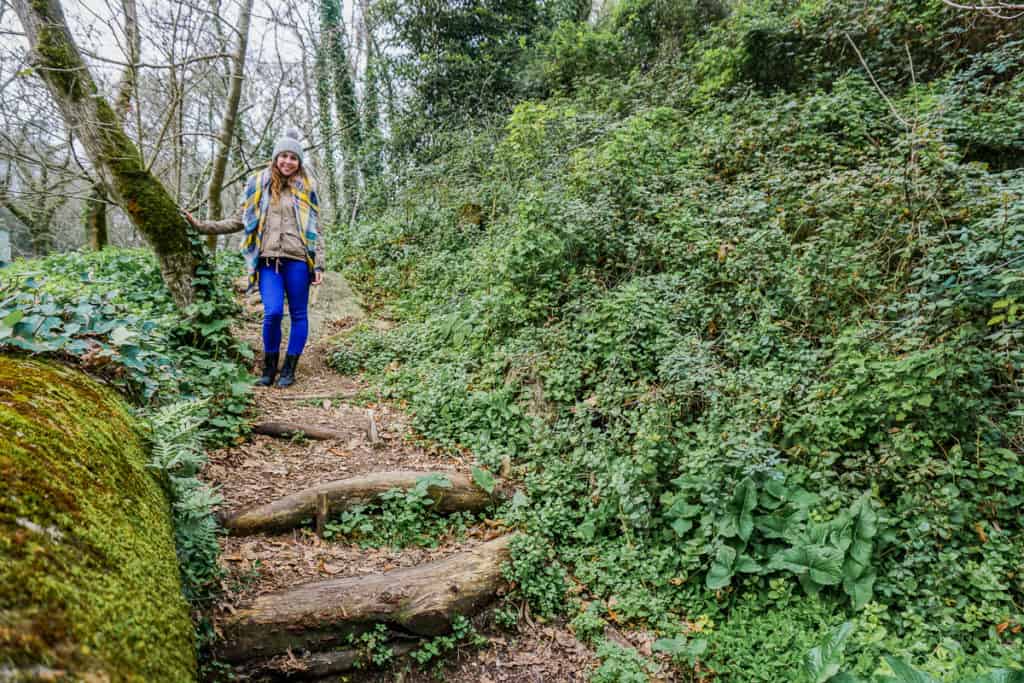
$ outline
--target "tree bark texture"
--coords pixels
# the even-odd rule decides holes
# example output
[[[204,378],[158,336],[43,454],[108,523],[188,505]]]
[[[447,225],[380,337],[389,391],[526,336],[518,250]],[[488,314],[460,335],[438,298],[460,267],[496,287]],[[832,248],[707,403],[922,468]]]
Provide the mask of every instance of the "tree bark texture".
[[[94,251],[100,251],[108,245],[107,197],[105,189],[100,183],[95,183],[85,207],[85,228],[87,240],[90,249]]]
[[[266,422],[253,425],[253,433],[282,438],[289,438],[300,436],[315,440],[321,440],[344,439],[347,435],[338,431],[314,425],[284,422]]]
[[[116,113],[101,95],[69,31],[59,0],[12,0],[32,49],[32,63],[50,91],[67,126],[83,145],[114,200],[123,207],[135,226],[152,246],[158,258],[163,277],[176,303],[183,308],[193,301],[195,296],[191,280],[202,257],[191,245],[185,220],[179,215],[176,202],[155,176],[146,169],[137,148],[124,132]]]
[[[416,567],[379,574],[317,581],[262,596],[241,607],[220,624],[225,640],[218,654],[229,663],[265,659],[290,651],[303,650],[315,652],[348,647],[350,637],[371,630],[376,623],[384,624],[396,632],[423,637],[433,637],[449,632],[455,615],[472,616],[492,600],[504,583],[501,568],[509,558],[510,534],[444,559]]]
[[[241,536],[258,533],[288,530],[315,516],[318,496],[326,495],[331,514],[356,506],[372,503],[382,494],[393,489],[411,489],[423,478],[438,473],[422,471],[393,471],[375,473],[326,483],[300,491],[270,503],[252,506],[232,515],[222,522],[231,535]],[[481,511],[493,502],[492,496],[479,487],[465,474],[444,472],[452,487],[430,486],[427,493],[435,500],[435,510],[445,513],[460,511]]]
[[[232,140],[235,130],[244,77],[249,29],[253,4],[253,0],[246,0],[241,7],[238,22],[238,44],[231,60],[230,85],[221,128],[218,138],[218,149],[214,159],[207,193],[208,201],[208,220],[220,220],[223,216],[222,191]],[[207,241],[208,246],[212,252],[216,249],[217,235],[210,235]]]

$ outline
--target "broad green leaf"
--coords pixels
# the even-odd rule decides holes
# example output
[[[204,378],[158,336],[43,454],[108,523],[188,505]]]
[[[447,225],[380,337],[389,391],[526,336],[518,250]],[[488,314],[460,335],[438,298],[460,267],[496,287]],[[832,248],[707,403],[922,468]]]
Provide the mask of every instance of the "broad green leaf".
[[[745,478],[737,487],[726,509],[726,513],[719,530],[722,535],[726,537],[739,536],[744,542],[750,539],[754,526],[752,512],[757,504],[757,491],[756,486],[750,478]]]
[[[842,580],[842,565],[843,555],[841,551],[831,546],[813,545],[804,545],[791,548],[783,552],[779,558],[773,562],[776,566],[793,572],[800,576],[806,576],[816,584],[825,585],[838,585]]]
[[[748,555],[743,554],[737,560],[735,566],[735,571],[741,573],[755,573],[760,572],[764,569],[761,565]]]
[[[896,683],[939,683],[935,679],[922,672],[915,669],[901,659],[890,656],[885,656],[886,660],[896,675],[895,679]]]
[[[846,642],[853,631],[854,627],[853,623],[848,621],[844,623],[833,632],[825,643],[810,650],[804,658],[804,668],[811,683],[825,683],[838,674],[842,664]]]
[[[472,470],[472,476],[474,483],[475,483],[488,494],[493,494],[496,484],[496,480],[493,474],[484,468],[474,467]]]
[[[759,504],[767,510],[774,510],[780,507],[787,501],[789,493],[782,479],[771,479],[766,482],[763,488],[766,495],[760,497]]]
[[[851,598],[853,609],[859,610],[873,598],[873,588],[876,578],[876,574],[873,569],[865,573],[854,578],[844,578],[843,584],[844,590]]]
[[[798,507],[805,507],[810,508],[816,506],[820,500],[820,497],[801,488],[790,494],[789,499],[792,504]]]
[[[961,683],[1024,683],[1024,671],[1020,670],[1013,671],[1002,669],[990,672],[981,676]]]
[[[121,346],[134,339],[137,333],[124,326],[118,326],[110,332],[109,338],[111,343],[116,346]]]
[[[728,586],[734,573],[733,567],[736,559],[737,552],[731,547],[723,545],[718,550],[706,577],[706,587],[712,590],[718,590]]]

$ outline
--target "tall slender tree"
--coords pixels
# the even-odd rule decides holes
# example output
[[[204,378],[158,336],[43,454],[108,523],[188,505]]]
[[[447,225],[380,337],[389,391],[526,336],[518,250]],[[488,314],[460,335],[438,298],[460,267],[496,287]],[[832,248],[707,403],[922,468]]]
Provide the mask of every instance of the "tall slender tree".
[[[362,128],[359,116],[353,68],[348,55],[348,38],[343,21],[340,0],[321,0],[321,26],[322,40],[326,48],[327,65],[331,79],[343,167],[342,205],[347,216],[354,207],[359,189],[361,172],[359,156],[362,149]]]
[[[191,280],[203,259],[202,253],[191,245],[186,221],[179,215],[176,201],[144,164],[137,147],[125,133],[115,111],[101,94],[71,35],[59,0],[13,0],[13,5],[32,50],[32,62],[53,98],[68,129],[81,143],[114,200],[123,207],[132,222],[152,246],[158,258],[163,277],[176,303],[183,309],[197,297]]]
[[[331,100],[330,73],[328,66],[328,53],[325,42],[321,39],[316,50],[314,69],[317,93],[318,115],[318,126],[321,139],[323,166],[327,182],[328,216],[325,224],[335,225],[339,214],[340,200],[337,179],[337,166],[335,152],[336,144],[331,109]]]
[[[217,146],[217,152],[214,158],[207,194],[208,206],[208,217],[214,221],[223,218],[222,190],[233,136],[235,131],[244,78],[249,29],[253,5],[253,0],[245,0],[241,7],[237,25],[238,37],[236,48],[231,58],[230,84]],[[215,250],[217,235],[209,235],[208,244],[211,251]]]

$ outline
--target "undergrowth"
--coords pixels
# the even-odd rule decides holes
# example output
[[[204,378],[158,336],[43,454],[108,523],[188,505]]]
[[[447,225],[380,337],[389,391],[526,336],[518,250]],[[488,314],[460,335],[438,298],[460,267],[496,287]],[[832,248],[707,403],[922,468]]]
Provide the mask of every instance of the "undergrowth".
[[[354,506],[340,513],[324,525],[323,537],[327,539],[344,539],[365,548],[387,546],[395,548],[403,548],[411,546],[436,547],[446,538],[462,538],[472,524],[478,520],[478,516],[469,512],[442,514],[435,510],[435,501],[428,491],[432,487],[449,488],[452,484],[444,475],[435,473],[421,478],[410,489],[393,489],[382,493],[374,503]]]
[[[370,301],[400,321],[392,331],[357,327],[334,354],[336,366],[372,375],[385,395],[406,402],[417,431],[443,447],[472,452],[490,471],[506,468],[524,484],[523,500],[506,517],[525,532],[508,571],[518,595],[538,614],[563,615],[594,635],[605,625],[654,631],[690,680],[791,681],[805,655],[845,622],[854,624],[842,652],[848,675],[888,680],[904,662],[941,681],[1024,665],[1024,525],[1022,300],[1024,79],[1019,22],[965,16],[936,0],[894,0],[880,6],[819,0],[739,3],[726,18],[700,26],[654,21],[668,4],[636,0],[595,25],[557,32],[541,56],[547,96],[521,102],[499,128],[483,125],[431,140],[442,153],[409,174],[400,189],[368,208],[349,241],[332,255]],[[650,663],[602,644],[595,680],[642,680]]]

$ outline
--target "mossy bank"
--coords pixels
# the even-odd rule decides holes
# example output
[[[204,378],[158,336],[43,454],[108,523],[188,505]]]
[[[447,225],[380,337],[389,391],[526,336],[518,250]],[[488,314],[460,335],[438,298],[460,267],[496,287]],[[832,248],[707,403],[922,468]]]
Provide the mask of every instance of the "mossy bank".
[[[15,676],[41,668],[67,672],[72,678],[124,681],[193,681],[195,668],[194,634],[180,586],[167,497],[147,467],[144,444],[124,404],[114,393],[72,368],[16,357],[0,356],[0,479],[3,483],[0,493],[0,674]]]

